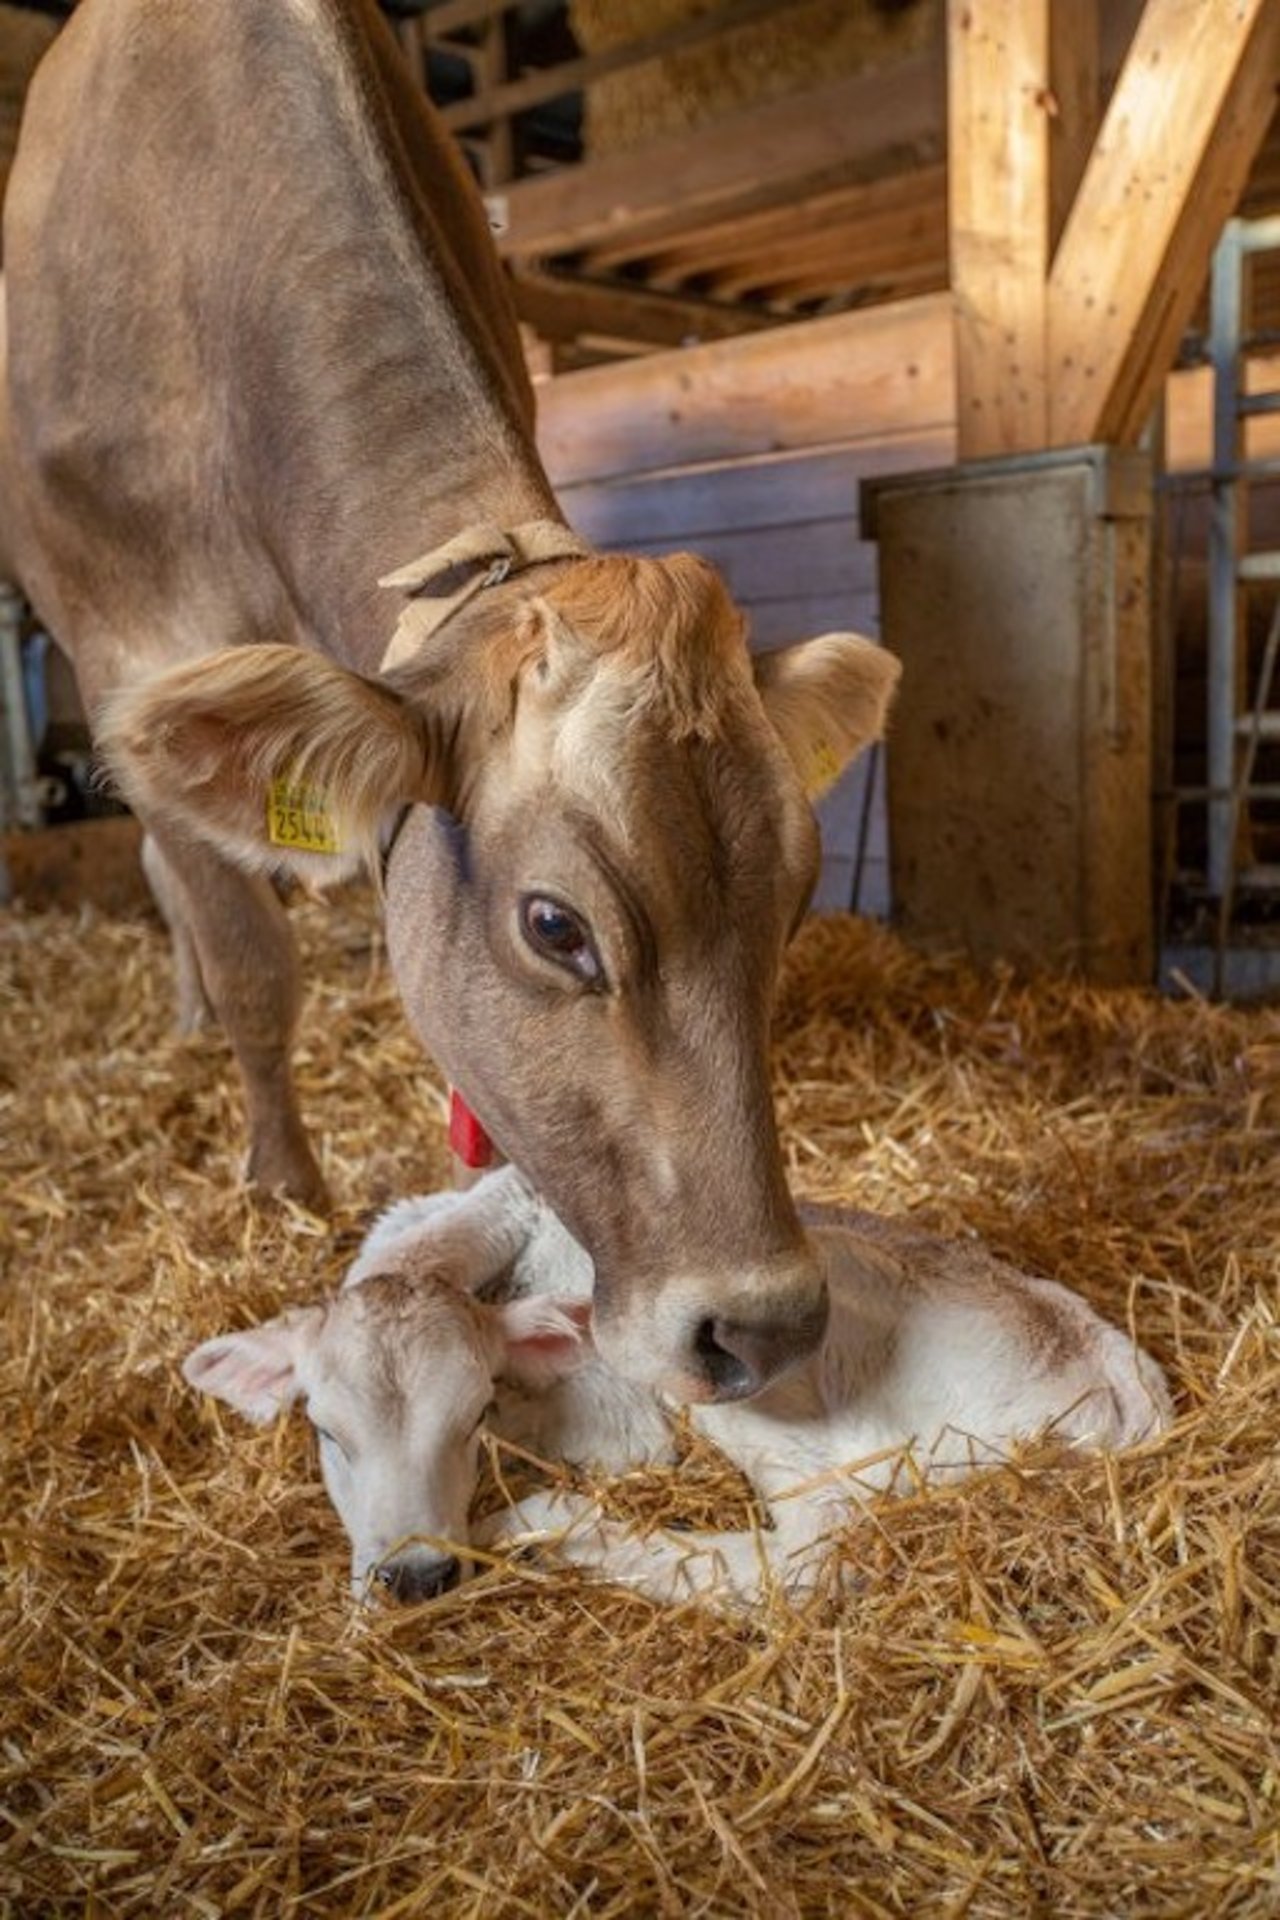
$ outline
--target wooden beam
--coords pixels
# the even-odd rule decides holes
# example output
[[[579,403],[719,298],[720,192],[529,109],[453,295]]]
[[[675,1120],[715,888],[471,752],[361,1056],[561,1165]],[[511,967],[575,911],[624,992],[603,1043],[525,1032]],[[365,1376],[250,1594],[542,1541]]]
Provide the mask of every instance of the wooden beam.
[[[422,20],[432,37],[444,36],[476,23],[499,18],[516,4],[518,0],[436,0],[425,8]]]
[[[503,195],[507,229],[496,237],[501,252],[508,258],[545,257],[579,250],[626,234],[628,242],[701,218],[718,218],[847,181],[877,179],[942,157],[944,54],[940,45],[869,74],[856,74],[807,92],[727,116],[711,126],[651,146],[516,183]]]
[[[775,250],[807,238],[891,221],[909,230],[922,221],[943,228],[942,255],[945,259],[946,178],[943,166],[930,166],[875,182],[847,185],[726,222],[697,225],[655,248],[618,243],[609,249],[591,249],[585,257],[591,268],[643,261],[647,283],[680,285],[687,277],[742,263],[744,258],[769,261]]]
[[[533,72],[514,80],[477,88],[474,97],[445,106],[440,112],[444,123],[453,131],[484,125],[575,91],[616,72],[677,52],[715,36],[765,19],[791,4],[793,0],[728,0],[725,5],[675,23],[660,31],[632,38],[616,46]]]
[[[702,284],[720,300],[732,300],[776,286],[797,275],[811,281],[827,277],[834,292],[844,283],[928,267],[934,271],[936,285],[947,285],[947,234],[944,208],[941,204],[928,215],[923,211],[909,221],[902,219],[836,226],[824,234],[799,235],[794,242],[779,242],[767,251],[745,250],[743,254],[708,273]]]
[[[1147,0],[1054,260],[1048,298],[1051,445],[1101,440],[1132,444],[1142,431],[1204,283],[1212,248],[1240,193],[1273,113],[1280,56],[1280,0]]]
[[[1098,0],[1052,0],[1049,12],[1049,238],[1051,252],[1058,245],[1098,130],[1101,107],[1101,42]],[[1117,12],[1113,4],[1108,11],[1112,17]]]
[[[512,275],[511,284],[519,317],[545,339],[558,342],[586,335],[668,349],[728,338],[778,325],[778,316],[765,312],[595,281],[520,273]]]
[[[659,498],[672,471],[751,460],[764,494],[782,487],[788,453],[804,449],[842,447],[873,471],[949,465],[954,457],[954,391],[950,297],[942,293],[861,312],[797,322],[736,340],[558,376],[539,388],[539,442],[555,485],[570,489],[612,482],[626,494],[642,483]],[[1174,373],[1167,384],[1170,470],[1191,474],[1206,469],[1211,457],[1211,375],[1207,367]],[[1258,415],[1249,421],[1245,448],[1251,459],[1280,458],[1280,415]],[[1280,353],[1248,361],[1246,391],[1280,388]],[[759,498],[745,526],[767,509]]]
[[[855,438],[874,440],[899,431],[925,435],[952,423],[954,398],[949,295],[939,294],[898,304],[776,328],[743,338],[569,374],[540,388],[538,441],[555,484],[630,475],[701,461],[755,455]]]
[[[948,286],[945,261],[940,252],[934,258],[913,262],[900,258],[891,264],[848,260],[836,266],[830,263],[799,264],[785,273],[765,280],[753,292],[778,313],[806,308],[811,318],[816,310],[820,313],[858,310],[909,300],[924,294],[940,292]]]
[[[1049,0],[948,0],[948,184],[951,281],[955,300],[957,411],[960,457],[965,460],[1043,446],[1047,430],[1045,301],[1049,240]]]

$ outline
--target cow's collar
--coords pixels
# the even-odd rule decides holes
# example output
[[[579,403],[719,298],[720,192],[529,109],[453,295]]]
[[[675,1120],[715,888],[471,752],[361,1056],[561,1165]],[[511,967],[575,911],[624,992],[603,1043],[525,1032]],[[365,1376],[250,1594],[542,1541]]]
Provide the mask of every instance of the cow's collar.
[[[563,522],[539,519],[506,531],[486,524],[469,528],[433,551],[381,578],[378,585],[403,592],[408,598],[379,667],[383,673],[412,659],[424,643],[477,594],[518,572],[547,561],[585,557],[592,549]]]

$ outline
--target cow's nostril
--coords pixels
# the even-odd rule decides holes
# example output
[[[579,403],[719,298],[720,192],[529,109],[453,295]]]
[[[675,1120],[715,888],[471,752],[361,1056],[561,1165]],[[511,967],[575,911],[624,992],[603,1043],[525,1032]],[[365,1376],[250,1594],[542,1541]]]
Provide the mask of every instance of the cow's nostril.
[[[744,1399],[762,1391],[769,1383],[818,1346],[826,1325],[828,1301],[824,1287],[801,1310],[774,1314],[759,1320],[737,1319],[726,1316],[708,1316],[697,1325],[693,1343],[695,1356],[717,1400]]]
[[[401,1602],[411,1604],[438,1597],[458,1584],[461,1571],[459,1560],[454,1556],[425,1557],[407,1555],[385,1561],[377,1569],[376,1578],[392,1597]]]
[[[733,1400],[748,1397],[762,1385],[763,1377],[753,1366],[748,1355],[742,1352],[734,1336],[741,1331],[722,1319],[709,1317],[700,1322],[694,1336],[694,1352],[718,1400]]]

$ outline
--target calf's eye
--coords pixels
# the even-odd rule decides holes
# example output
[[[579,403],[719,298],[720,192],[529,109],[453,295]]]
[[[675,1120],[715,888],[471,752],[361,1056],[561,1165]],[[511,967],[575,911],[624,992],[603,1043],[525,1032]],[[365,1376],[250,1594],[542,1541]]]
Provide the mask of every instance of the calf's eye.
[[[529,894],[522,901],[520,907],[520,923],[523,936],[533,950],[570,972],[586,983],[594,984],[601,980],[603,971],[589,928],[574,910],[549,897]]]

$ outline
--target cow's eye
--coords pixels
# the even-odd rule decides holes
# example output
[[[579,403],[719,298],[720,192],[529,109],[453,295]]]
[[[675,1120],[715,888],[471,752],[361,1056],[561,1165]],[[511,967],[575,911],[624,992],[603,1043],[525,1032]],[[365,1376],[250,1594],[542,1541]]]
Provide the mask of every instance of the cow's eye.
[[[590,931],[583,921],[572,909],[549,897],[529,895],[522,900],[520,908],[521,929],[528,944],[538,953],[571,972],[589,985],[601,982],[603,971]]]
[[[348,1458],[347,1450],[332,1432],[317,1423],[313,1423],[318,1440],[322,1447],[336,1453],[344,1460]]]

